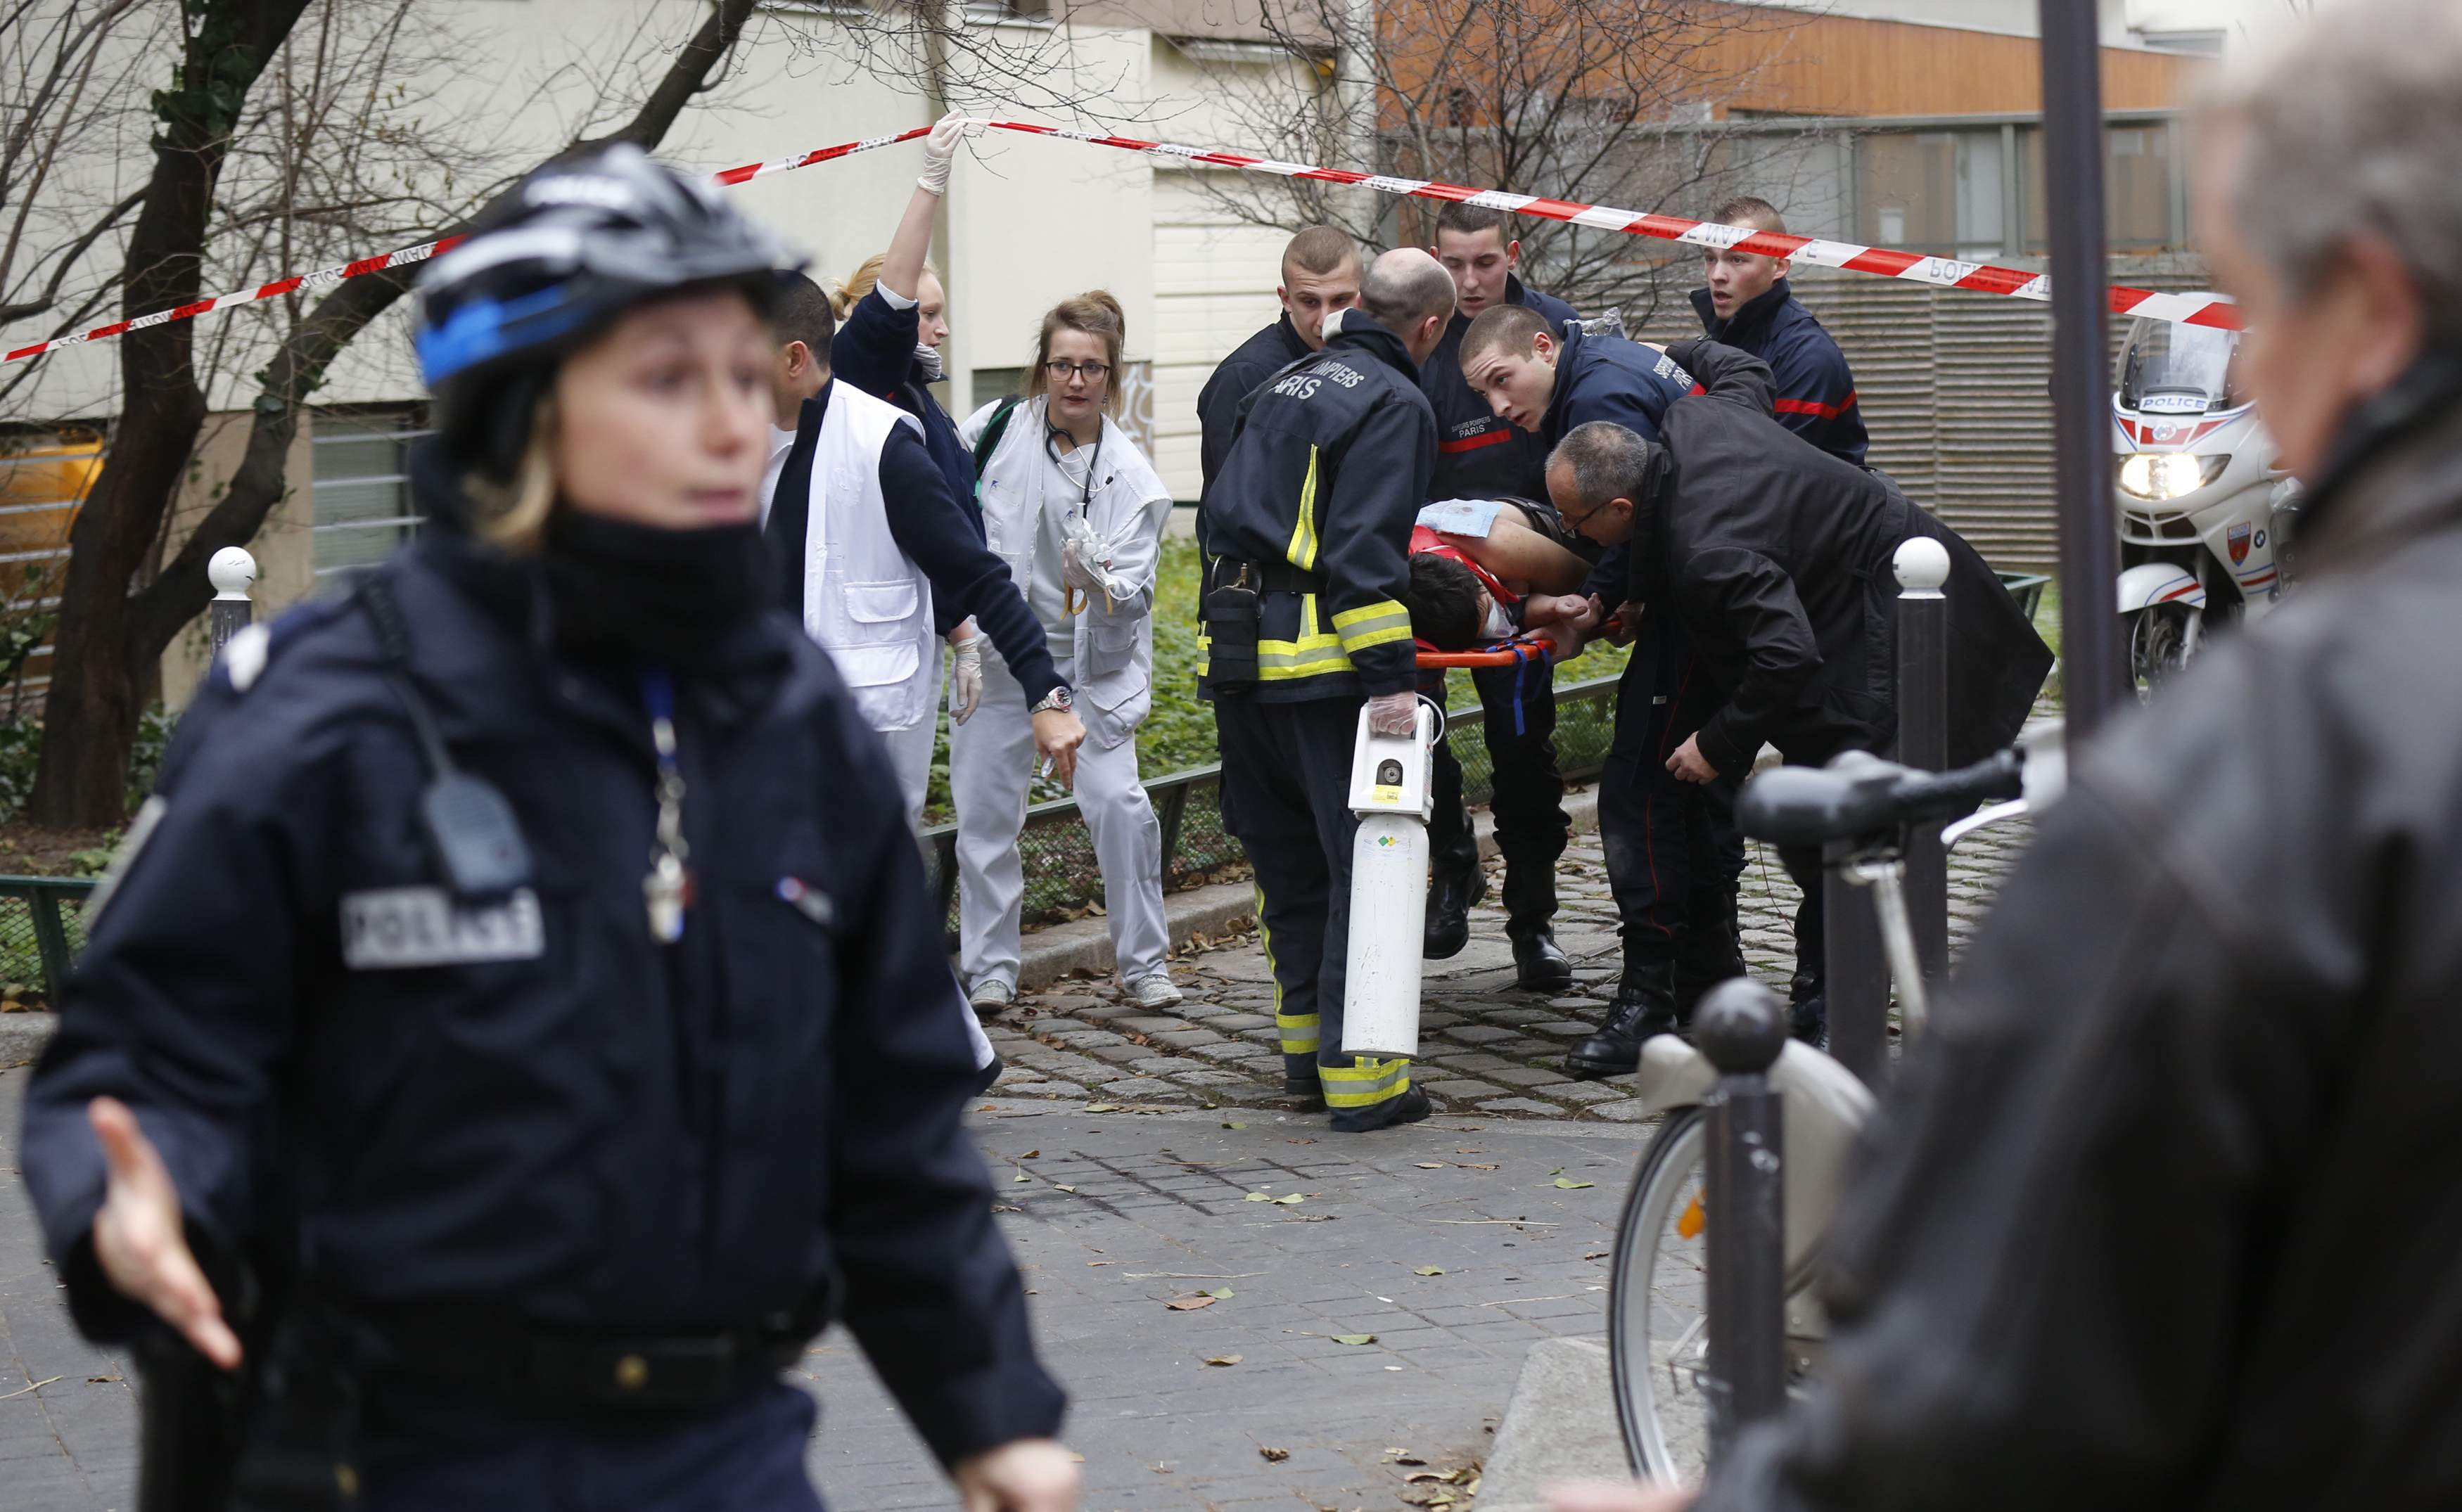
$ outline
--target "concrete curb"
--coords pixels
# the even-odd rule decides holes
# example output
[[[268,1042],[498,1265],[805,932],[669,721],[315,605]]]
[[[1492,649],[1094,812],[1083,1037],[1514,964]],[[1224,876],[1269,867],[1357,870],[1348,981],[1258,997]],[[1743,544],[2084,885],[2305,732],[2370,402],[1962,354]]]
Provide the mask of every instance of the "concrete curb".
[[[1541,1341],[1530,1348],[1484,1467],[1478,1512],[1547,1512],[1546,1487],[1563,1481],[1583,1480],[1630,1480],[1631,1476],[1614,1416],[1610,1368],[1607,1347],[1594,1339],[1558,1338]]]
[[[57,1028],[57,1014],[48,1011],[0,1014],[0,1070],[31,1062],[38,1057]]]
[[[1079,971],[1099,975],[1113,972],[1116,963],[1105,918],[1090,917],[1054,925],[1027,934],[1022,943],[1019,990],[1037,990]],[[1249,882],[1219,884],[1167,896],[1166,908],[1170,944],[1176,950],[1199,934],[1211,936],[1250,925],[1254,917],[1254,893]],[[1564,805],[1575,833],[1597,828],[1595,784],[1566,793]],[[1482,859],[1497,854],[1490,814],[1483,809],[1472,812]]]

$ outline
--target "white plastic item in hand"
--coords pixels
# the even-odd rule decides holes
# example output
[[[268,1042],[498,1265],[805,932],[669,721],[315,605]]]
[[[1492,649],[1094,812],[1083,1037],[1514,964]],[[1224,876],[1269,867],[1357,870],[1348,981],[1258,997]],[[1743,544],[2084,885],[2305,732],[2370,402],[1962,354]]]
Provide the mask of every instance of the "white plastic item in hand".
[[[961,725],[969,720],[979,705],[983,687],[982,635],[978,632],[961,640],[952,641],[952,668],[949,695],[949,708],[953,724]]]
[[[1112,564],[1122,543],[1107,540],[1083,514],[1068,516],[1063,527],[1063,580],[1069,586],[1089,594],[1102,593],[1106,609],[1134,597],[1140,587],[1113,570]],[[1141,528],[1141,518],[1133,518],[1124,529],[1133,530]]]
[[[966,119],[952,111],[938,121],[925,140],[925,167],[918,182],[918,186],[937,196],[944,195],[949,182],[958,146],[968,124]]]

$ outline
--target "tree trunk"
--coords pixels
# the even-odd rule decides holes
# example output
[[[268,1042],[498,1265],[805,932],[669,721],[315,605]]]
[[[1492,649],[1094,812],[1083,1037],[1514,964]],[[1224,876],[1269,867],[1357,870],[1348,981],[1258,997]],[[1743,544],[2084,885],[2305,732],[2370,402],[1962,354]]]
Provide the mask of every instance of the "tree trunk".
[[[36,781],[27,811],[39,824],[98,828],[115,826],[126,817],[124,777],[150,677],[129,645],[130,587],[170,508],[205,418],[205,400],[195,377],[193,323],[175,321],[132,330],[120,338],[119,363],[124,400],[102,469],[73,525]],[[196,11],[172,87],[156,95],[155,159],[144,204],[129,235],[125,311],[130,318],[193,302],[201,293],[203,251],[217,182],[247,91],[304,11],[309,0],[218,0]]]
[[[109,459],[72,532],[72,555],[55,642],[54,675],[30,815],[49,824],[109,827],[125,818],[125,773],[154,670],[165,649],[212,596],[204,568],[216,550],[251,541],[288,490],[287,461],[301,408],[348,342],[410,288],[415,267],[343,281],[315,305],[265,368],[243,459],[224,495],[151,583],[134,583],[145,548],[159,532],[206,415],[191,368],[191,323],[176,322],[128,334],[120,355],[128,403],[113,435]],[[130,313],[163,310],[196,299],[213,180],[228,142],[228,125],[181,136],[182,122],[171,118],[185,90],[166,96],[152,188],[130,243]],[[720,0],[631,119],[614,134],[570,144],[558,159],[616,140],[654,149],[732,51],[757,0]],[[307,0],[222,0],[192,36],[182,81],[197,80],[208,32],[248,21],[247,35],[263,39],[244,74],[227,58],[213,76],[235,120],[239,100],[306,7]],[[184,284],[144,270],[177,270]]]

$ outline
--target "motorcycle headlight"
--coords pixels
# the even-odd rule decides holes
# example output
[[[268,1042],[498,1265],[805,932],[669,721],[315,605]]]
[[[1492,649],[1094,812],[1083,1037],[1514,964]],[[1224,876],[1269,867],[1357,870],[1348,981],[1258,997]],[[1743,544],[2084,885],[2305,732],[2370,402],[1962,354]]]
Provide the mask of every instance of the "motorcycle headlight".
[[[2118,486],[2127,495],[2151,502],[2163,502],[2186,496],[2214,481],[2229,464],[2230,454],[2196,456],[2181,453],[2136,453],[2120,458],[2118,464]]]

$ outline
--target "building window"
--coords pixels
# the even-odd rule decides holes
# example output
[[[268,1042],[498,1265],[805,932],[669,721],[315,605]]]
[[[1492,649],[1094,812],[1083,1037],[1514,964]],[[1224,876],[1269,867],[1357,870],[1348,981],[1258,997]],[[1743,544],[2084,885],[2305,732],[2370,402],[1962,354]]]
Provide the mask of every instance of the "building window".
[[[2106,126],[2105,173],[2106,239],[2114,253],[2171,249],[2185,245],[2186,234],[2176,216],[2170,130],[2166,121]],[[2046,171],[2041,129],[2031,125],[2019,128],[2025,252],[2039,255],[2048,252],[2049,208],[2046,204]]]
[[[313,421],[312,499],[314,573],[319,578],[378,562],[397,546],[413,538],[421,520],[411,500],[406,459],[411,443],[433,432],[423,428],[424,412],[415,409],[319,413]]]
[[[1860,136],[1855,150],[1857,239],[1874,245],[1972,260],[2000,256],[2004,251],[2002,184],[2005,169],[2000,133],[1993,131],[1886,132]]]

